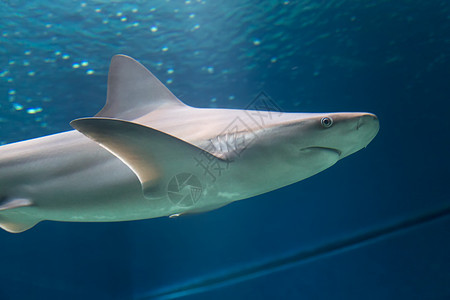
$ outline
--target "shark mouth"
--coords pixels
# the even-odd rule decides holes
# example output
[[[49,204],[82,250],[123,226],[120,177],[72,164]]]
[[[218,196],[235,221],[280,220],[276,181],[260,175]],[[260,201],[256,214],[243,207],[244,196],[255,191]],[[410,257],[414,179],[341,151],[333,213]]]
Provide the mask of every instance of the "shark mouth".
[[[310,146],[312,147],[308,147],[300,149],[300,151],[311,150],[329,151],[330,151],[341,156],[342,152],[340,150],[333,148],[324,147],[318,146]]]

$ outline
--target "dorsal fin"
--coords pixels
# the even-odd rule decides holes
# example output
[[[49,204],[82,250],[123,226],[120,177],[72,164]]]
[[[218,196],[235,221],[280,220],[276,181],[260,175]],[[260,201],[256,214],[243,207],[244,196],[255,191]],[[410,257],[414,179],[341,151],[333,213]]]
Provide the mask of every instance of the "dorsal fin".
[[[95,117],[101,117],[118,118],[126,120],[132,120],[140,117],[158,108],[174,106],[184,106],[184,104],[173,95],[154,75],[141,64],[132,58],[124,55],[115,55],[111,61],[108,77],[107,100],[105,105],[101,111]]]

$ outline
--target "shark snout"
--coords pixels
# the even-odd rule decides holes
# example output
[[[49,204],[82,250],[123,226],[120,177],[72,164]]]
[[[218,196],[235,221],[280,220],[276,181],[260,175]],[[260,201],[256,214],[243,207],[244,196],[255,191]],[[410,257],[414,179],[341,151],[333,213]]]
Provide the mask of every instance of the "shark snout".
[[[379,127],[379,122],[377,116],[373,114],[367,113],[360,117],[358,120],[356,129],[359,130],[361,127],[366,126]]]
[[[377,116],[373,114],[367,113],[358,118],[356,129],[359,132],[364,136],[366,140],[367,140],[366,145],[376,136],[379,130],[379,122]]]
[[[376,115],[369,113],[350,113],[341,115],[344,116],[342,124],[342,127],[336,127],[342,129],[342,131],[337,131],[336,134],[340,138],[334,139],[334,148],[341,150],[341,159],[359,150],[364,148],[372,141],[379,131],[379,122]]]

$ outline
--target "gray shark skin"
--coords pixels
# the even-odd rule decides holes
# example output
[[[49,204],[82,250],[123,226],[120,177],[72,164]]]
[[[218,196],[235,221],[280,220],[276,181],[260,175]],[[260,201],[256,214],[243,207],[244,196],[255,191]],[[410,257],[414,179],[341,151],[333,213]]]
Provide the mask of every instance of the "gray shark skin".
[[[9,232],[23,232],[43,220],[78,222],[103,222],[135,220],[207,211],[297,182],[324,170],[343,158],[367,146],[379,131],[378,117],[369,113],[280,113],[230,109],[206,109],[187,106],[179,100],[143,66],[132,58],[117,54],[112,60],[108,77],[107,103],[95,117],[74,120],[70,123],[76,130],[6,145],[0,147],[0,227]],[[262,112],[266,118],[257,118]]]

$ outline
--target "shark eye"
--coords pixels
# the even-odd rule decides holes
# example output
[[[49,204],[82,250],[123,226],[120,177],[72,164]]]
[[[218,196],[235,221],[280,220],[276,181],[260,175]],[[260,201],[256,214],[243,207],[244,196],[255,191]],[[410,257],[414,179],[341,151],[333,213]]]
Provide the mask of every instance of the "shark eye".
[[[321,123],[324,128],[328,128],[332,126],[333,124],[333,119],[329,117],[324,117],[321,119]]]

